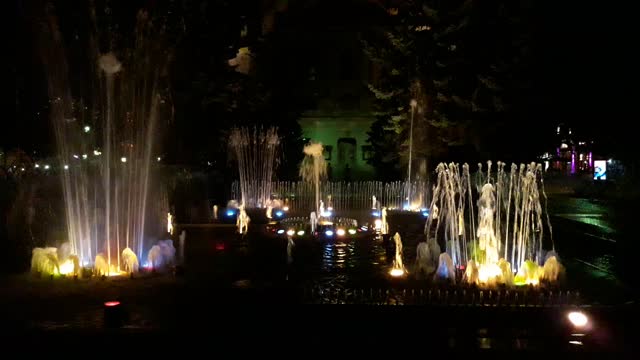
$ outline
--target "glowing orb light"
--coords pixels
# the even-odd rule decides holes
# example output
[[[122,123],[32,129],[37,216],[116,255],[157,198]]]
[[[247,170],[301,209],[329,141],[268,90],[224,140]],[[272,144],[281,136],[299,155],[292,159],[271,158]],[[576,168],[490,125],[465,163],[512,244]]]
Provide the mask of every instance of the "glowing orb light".
[[[344,236],[345,234],[345,230],[343,229],[338,229],[336,232],[338,236]]]
[[[289,236],[293,236],[295,233],[296,232],[292,229],[290,229],[285,233]]]
[[[284,206],[283,209],[285,212],[289,211],[289,207],[288,206]]]
[[[284,234],[285,232],[285,230],[283,229],[279,229],[277,232],[277,234]]]
[[[382,227],[382,221],[380,219],[376,219],[374,223],[374,229],[376,230],[380,230]]]
[[[576,327],[583,327],[587,325],[588,323],[588,318],[584,313],[576,311],[567,314],[567,316],[570,322]]]
[[[74,266],[75,268],[73,261],[69,259],[62,263],[59,267],[59,274],[64,275],[72,274],[74,271]]]
[[[296,235],[301,236],[305,234],[305,231],[301,230],[296,233],[298,234]]]
[[[276,211],[275,215],[278,217],[282,217],[284,215],[283,211]]]
[[[227,216],[230,217],[234,216],[235,212],[232,210],[227,210],[226,213]]]
[[[326,230],[325,233],[326,236],[330,237],[334,235],[334,232],[331,230]]]
[[[481,283],[486,284],[496,280],[496,278],[502,275],[501,269],[495,264],[484,264],[479,266],[478,271],[478,278]]]
[[[348,229],[348,233],[351,235],[355,235],[357,231],[355,230],[357,229]]]
[[[392,268],[389,273],[391,276],[395,277],[399,277],[404,276],[405,272],[403,269],[399,268]]]
[[[119,306],[120,304],[120,302],[118,301],[108,301],[103,304],[107,307],[112,307]]]

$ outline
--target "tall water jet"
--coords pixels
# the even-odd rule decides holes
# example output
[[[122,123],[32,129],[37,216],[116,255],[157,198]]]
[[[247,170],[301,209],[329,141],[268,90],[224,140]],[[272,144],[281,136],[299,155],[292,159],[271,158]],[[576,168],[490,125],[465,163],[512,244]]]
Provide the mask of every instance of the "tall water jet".
[[[280,140],[277,133],[277,129],[272,127],[265,130],[257,128],[252,129],[244,128],[236,128],[232,130],[229,139],[229,144],[237,160],[240,185],[241,204],[247,207],[264,207],[269,203],[272,193],[271,188],[277,157],[277,151]]]
[[[46,26],[41,39],[42,57],[48,81],[48,93],[50,101],[50,116],[55,132],[58,160],[64,195],[67,235],[71,251],[83,265],[94,261],[97,272],[106,275],[124,268],[121,251],[128,248],[138,258],[143,255],[146,232],[160,233],[165,227],[165,217],[167,213],[166,195],[158,192],[151,207],[148,200],[151,189],[157,190],[162,187],[152,174],[158,147],[161,119],[170,119],[170,99],[166,84],[170,53],[165,45],[165,27],[154,27],[148,12],[138,11],[133,43],[131,47],[120,49],[109,48],[102,52],[97,45],[99,34],[94,30],[99,28],[93,23],[86,32],[88,39],[86,50],[74,49],[87,56],[79,63],[72,66],[67,60],[63,37],[59,31],[56,18],[52,13],[52,7],[48,7],[44,15]],[[74,75],[82,84],[75,86],[69,75],[72,68]],[[88,9],[87,17],[95,22],[95,9]],[[83,46],[81,41],[73,46]],[[89,68],[83,62],[91,63]]]
[[[409,147],[408,168],[407,173],[408,171],[407,178],[407,207],[409,210],[412,206],[412,194],[411,189],[412,165],[413,143],[413,126],[416,108],[417,106],[417,101],[413,98],[410,103],[411,109],[410,124]]]
[[[389,271],[390,275],[394,277],[398,277],[402,276],[406,273],[406,269],[403,263],[403,247],[401,238],[400,234],[396,232],[393,238],[395,246],[395,254],[391,270]]]
[[[236,225],[239,234],[245,234],[247,233],[250,221],[250,218],[247,213],[245,209],[244,205],[240,205],[239,210],[236,221]]]
[[[320,181],[327,175],[327,164],[323,155],[323,147],[322,143],[314,143],[312,142],[304,147],[303,151],[306,156],[303,160],[299,169],[299,173],[303,181],[313,183],[315,190],[315,207],[319,212],[320,216],[323,216],[323,211],[320,211]]]
[[[389,226],[388,227],[387,216],[387,210],[384,206],[381,212],[380,227],[380,233],[384,235],[388,234]]]

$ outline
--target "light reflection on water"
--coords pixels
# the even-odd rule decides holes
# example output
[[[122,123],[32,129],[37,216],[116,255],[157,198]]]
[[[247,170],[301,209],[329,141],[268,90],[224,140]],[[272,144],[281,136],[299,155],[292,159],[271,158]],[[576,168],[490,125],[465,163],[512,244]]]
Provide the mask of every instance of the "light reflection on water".
[[[368,281],[377,278],[388,270],[390,259],[388,260],[382,239],[366,238],[351,238],[342,240],[329,241],[321,244],[321,256],[317,260],[314,272],[317,273],[313,276],[312,284],[328,288],[336,288],[343,289],[360,281]]]

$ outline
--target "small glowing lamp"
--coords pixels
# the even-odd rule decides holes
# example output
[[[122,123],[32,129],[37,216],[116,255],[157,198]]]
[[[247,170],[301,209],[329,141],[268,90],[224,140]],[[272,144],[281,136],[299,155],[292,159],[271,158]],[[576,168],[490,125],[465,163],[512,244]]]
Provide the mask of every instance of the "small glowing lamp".
[[[338,229],[336,232],[338,236],[344,236],[345,234],[345,230],[343,229]]]
[[[289,236],[293,236],[295,233],[296,232],[292,229],[290,229],[285,233]]]
[[[298,237],[299,236],[303,236],[305,233],[305,231],[303,230],[301,230],[297,232]]]
[[[400,277],[404,275],[404,270],[400,268],[392,268],[389,273],[391,276],[396,277]]]
[[[576,311],[575,311],[567,314],[567,316],[570,322],[576,327],[583,327],[587,325],[589,321],[588,322],[588,318],[584,313]]]
[[[118,301],[108,301],[103,304],[107,307],[112,307],[119,306],[120,304],[120,302]]]

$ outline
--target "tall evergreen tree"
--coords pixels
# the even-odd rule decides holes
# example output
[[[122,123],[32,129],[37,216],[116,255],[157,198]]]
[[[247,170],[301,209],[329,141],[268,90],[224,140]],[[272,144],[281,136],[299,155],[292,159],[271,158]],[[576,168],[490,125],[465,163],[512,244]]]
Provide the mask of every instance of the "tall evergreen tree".
[[[375,28],[363,37],[363,45],[372,62],[380,69],[379,81],[369,86],[376,98],[375,107],[377,120],[369,133],[369,138],[375,150],[371,163],[389,177],[389,168],[396,170],[390,176],[404,179],[408,159],[410,134],[413,127],[413,178],[424,177],[434,167],[428,164],[442,160],[475,160],[491,154],[491,139],[496,137],[495,130],[505,123],[506,114],[513,114],[520,105],[514,101],[522,94],[519,82],[527,59],[527,29],[522,27],[520,0],[511,4],[498,1],[480,3],[469,0],[437,1],[431,0],[402,1],[397,8],[388,8],[390,23]],[[411,128],[412,99],[417,103]]]

